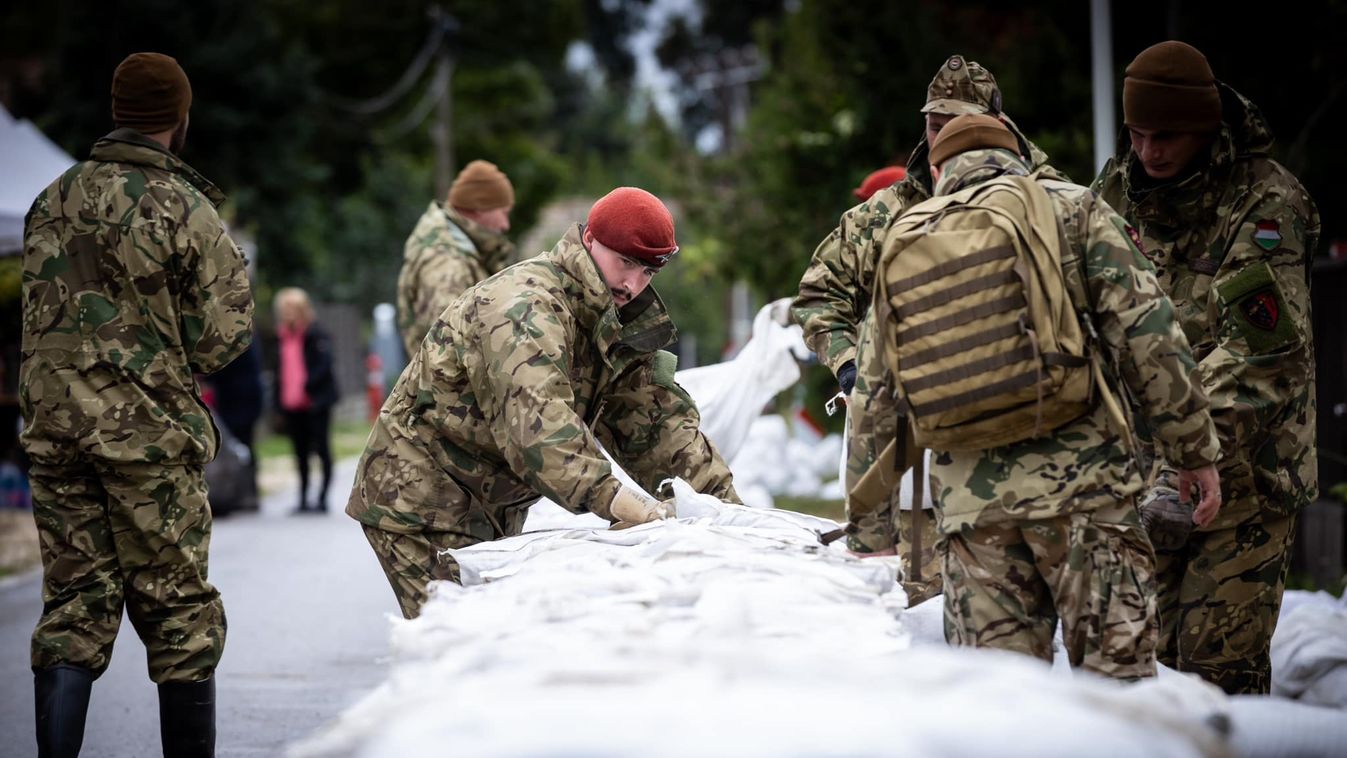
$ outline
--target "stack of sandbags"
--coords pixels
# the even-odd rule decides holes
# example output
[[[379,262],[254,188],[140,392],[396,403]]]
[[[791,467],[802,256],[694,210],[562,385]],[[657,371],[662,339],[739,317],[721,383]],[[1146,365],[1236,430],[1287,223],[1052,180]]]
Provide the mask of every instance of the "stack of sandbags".
[[[418,620],[393,620],[390,678],[326,729],[291,752],[298,756],[513,755],[1061,755],[1216,756],[1227,747],[1219,726],[1226,699],[1211,687],[1156,681],[1130,687],[1088,676],[1061,677],[1040,662],[1012,654],[912,646],[901,616],[906,599],[894,581],[893,559],[856,559],[840,548],[820,546],[816,536],[834,523],[781,511],[746,508],[692,493],[676,482],[679,518],[618,531],[578,529],[527,535],[454,551],[466,585],[438,584]]]

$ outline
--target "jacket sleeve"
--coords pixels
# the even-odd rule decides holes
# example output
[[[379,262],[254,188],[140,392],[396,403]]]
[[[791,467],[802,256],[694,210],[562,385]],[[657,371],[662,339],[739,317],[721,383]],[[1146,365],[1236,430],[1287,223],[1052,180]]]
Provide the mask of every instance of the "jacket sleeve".
[[[843,214],[837,227],[818,246],[800,283],[798,295],[792,304],[792,315],[802,325],[805,341],[821,362],[836,374],[843,364],[855,358],[858,327],[870,302],[870,289],[867,274],[872,273],[872,246],[880,243],[872,235],[873,214],[869,203],[862,203]]]
[[[241,354],[252,341],[254,301],[246,271],[246,259],[218,221],[208,231],[200,232],[189,228],[182,232],[186,237],[185,271],[179,304],[183,345],[193,370],[208,374],[219,370]]]
[[[479,355],[469,374],[469,382],[477,405],[488,420],[494,441],[512,472],[536,491],[575,513],[593,512],[608,519],[610,503],[621,486],[587,424],[574,412],[576,402],[570,379],[570,348],[566,327],[556,315],[565,310],[543,293],[525,293],[511,300],[504,310],[491,309],[479,322],[470,324],[470,350]]]
[[[1104,203],[1091,196],[1087,201],[1085,259],[1085,271],[1097,327],[1107,355],[1117,368],[1132,397],[1149,421],[1148,425],[1164,458],[1184,469],[1196,469],[1216,462],[1219,451],[1206,397],[1197,381],[1194,360],[1188,343],[1177,322],[1173,304],[1160,287],[1153,266],[1134,243],[1126,222]]]
[[[1224,259],[1213,280],[1206,306],[1213,316],[1214,334],[1192,336],[1199,355],[1205,355],[1196,368],[1207,395],[1223,451],[1242,451],[1254,458],[1284,422],[1291,421],[1313,405],[1314,367],[1307,261],[1319,234],[1318,213],[1302,191],[1289,197],[1281,192],[1267,196],[1255,205],[1234,233]],[[1273,455],[1281,462],[1268,464],[1273,467],[1297,465],[1293,458],[1314,447],[1298,440],[1286,440]]]
[[[674,379],[676,357],[661,350],[649,361],[643,361],[627,370],[608,391],[600,418],[600,432],[614,457],[643,488],[655,495],[662,480],[680,476],[698,491],[731,502],[741,502],[734,489],[732,473],[710,440],[699,430],[700,417],[694,401]]]

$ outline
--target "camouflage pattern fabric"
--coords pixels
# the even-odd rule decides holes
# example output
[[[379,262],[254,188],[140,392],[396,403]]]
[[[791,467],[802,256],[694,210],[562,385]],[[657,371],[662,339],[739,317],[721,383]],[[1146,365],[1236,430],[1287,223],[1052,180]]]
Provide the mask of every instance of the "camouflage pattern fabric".
[[[934,451],[931,475],[944,543],[944,582],[947,601],[947,638],[953,643],[1004,647],[1042,655],[1043,628],[1049,637],[1058,617],[1067,625],[1074,664],[1112,676],[1131,678],[1153,673],[1154,620],[1149,583],[1153,557],[1133,504],[1144,483],[1119,429],[1100,402],[1094,410],[1044,436],[989,450],[968,452]],[[1040,179],[1060,217],[1066,243],[1061,264],[1076,306],[1082,298],[1097,330],[1110,381],[1126,388],[1137,406],[1149,419],[1158,445],[1186,470],[1213,464],[1219,451],[1204,395],[1191,377],[1196,366],[1150,265],[1133,244],[1121,219],[1084,187],[1050,179]],[[1030,170],[1008,150],[973,150],[947,160],[935,194],[948,195],[1001,175]],[[1129,601],[1113,608],[1109,598],[1124,590],[1124,582],[1134,582]],[[885,342],[893,324],[877,324]],[[1105,524],[1126,524],[1127,530],[1108,529]]]
[[[600,442],[642,487],[653,493],[663,479],[680,476],[699,491],[738,502],[729,469],[700,429],[695,403],[674,380],[675,357],[661,349],[677,336],[659,295],[650,287],[619,311],[595,263],[582,245],[579,226],[572,228],[552,251],[518,264],[473,287],[442,314],[381,408],[360,463],[346,513],[369,527],[402,534],[443,533],[465,545],[520,534],[528,507],[542,495],[576,513],[592,512],[609,519],[608,507],[621,486],[599,448]]]
[[[1159,660],[1181,671],[1193,672],[1232,694],[1270,694],[1271,678],[1269,642],[1277,624],[1298,514],[1268,518],[1255,518],[1233,528],[1198,532],[1179,550],[1171,552],[1157,550],[1157,580],[1160,611]]]
[[[43,563],[43,614],[32,636],[31,661],[34,670],[66,663],[87,668],[99,675],[107,668],[125,609],[146,647],[149,675],[155,683],[198,681],[211,677],[223,651],[227,623],[218,591],[207,581],[207,559],[212,521],[201,466],[96,462],[76,465],[33,465],[30,474]]]
[[[968,61],[961,55],[952,55],[940,68],[928,86],[926,103],[921,112],[949,115],[988,113],[999,114],[1001,107],[1001,95],[994,77],[989,71],[976,62]]]
[[[398,281],[397,307],[399,327],[408,356],[414,355],[434,322],[448,305],[466,289],[503,269],[513,256],[515,248],[505,235],[465,218],[453,208],[432,201],[405,243],[403,264]]]
[[[216,371],[243,352],[251,340],[253,303],[242,255],[226,233],[216,210],[224,195],[162,146],[131,130],[119,129],[95,143],[89,160],[72,167],[37,197],[25,221],[23,340],[19,395],[26,426],[20,440],[33,462],[34,514],[40,532],[44,571],[44,611],[33,636],[33,667],[69,663],[103,671],[119,626],[123,603],[147,648],[151,676],[156,682],[200,680],[211,676],[223,648],[226,622],[218,594],[205,577],[211,519],[202,467],[214,457],[220,438],[193,376]]]
[[[428,584],[432,581],[460,581],[459,569],[455,560],[443,551],[466,546],[473,541],[463,537],[441,532],[423,532],[408,534],[386,531],[362,524],[365,534],[393,590],[403,616],[409,619],[417,617],[428,596]]]
[[[944,611],[946,637],[950,644],[1015,651],[1051,662],[1053,658],[1053,635],[1060,618],[1065,651],[1072,667],[1127,681],[1156,675],[1154,555],[1131,502],[1123,501],[1091,511],[1038,520],[999,524],[948,536],[942,547],[946,588]]]
[[[891,396],[891,385],[868,340],[872,284],[886,229],[907,208],[932,196],[928,146],[923,136],[908,161],[906,178],[843,213],[837,227],[819,244],[802,279],[798,295],[792,304],[792,315],[803,327],[806,341],[817,357],[835,373],[850,359],[857,364],[856,382],[848,401],[849,422],[845,487],[849,492],[895,434],[897,411]],[[849,548],[862,553],[888,549],[902,533],[894,521],[899,510],[892,504],[877,514],[849,514],[850,518],[889,522],[861,530],[872,538],[849,538]],[[1002,118],[1017,136],[1036,171],[1047,177],[1066,179],[1048,165],[1048,156],[1028,140],[1004,114]],[[899,555],[907,556],[907,545],[900,545]]]
[[[1157,444],[1184,469],[1198,469],[1217,460],[1218,447],[1205,396],[1195,382],[1194,365],[1186,340],[1174,319],[1174,308],[1157,283],[1154,270],[1128,237],[1126,224],[1087,188],[1044,178],[1041,183],[1058,210],[1066,240],[1062,267],[1075,301],[1083,296],[1100,337],[1099,345],[1111,383],[1126,390],[1155,433]],[[989,450],[958,453],[936,451],[931,472],[944,535],[998,523],[1049,518],[1136,499],[1145,483],[1126,449],[1123,433],[1110,419],[1101,402],[1094,410],[1044,436]],[[975,183],[1027,167],[1006,150],[973,150],[947,160],[936,194],[952,194]]]
[[[1252,544],[1235,536],[1251,523],[1281,521],[1317,498],[1315,367],[1309,288],[1309,263],[1319,240],[1320,220],[1316,206],[1295,177],[1267,156],[1274,138],[1256,107],[1229,87],[1218,82],[1226,120],[1213,142],[1205,168],[1179,181],[1156,186],[1146,178],[1125,140],[1095,183],[1102,195],[1136,226],[1140,243],[1157,270],[1160,284],[1174,301],[1179,321],[1194,351],[1200,383],[1209,397],[1223,453],[1219,466],[1224,503],[1215,521],[1190,535],[1185,558],[1162,562],[1160,585],[1185,587],[1178,595],[1207,592],[1214,600],[1192,609],[1166,593],[1159,612],[1167,625],[1181,614],[1178,667],[1207,672],[1221,685],[1266,687],[1267,652],[1275,622],[1249,626],[1261,634],[1261,652],[1254,655],[1246,641],[1230,641],[1231,650],[1212,649],[1210,630],[1224,628],[1227,619],[1241,617],[1242,609],[1274,589],[1279,599],[1281,571],[1258,569],[1265,581],[1256,585],[1231,578],[1239,589],[1213,591],[1208,582],[1213,563],[1263,567],[1269,557],[1251,558],[1227,549],[1254,550]],[[1171,485],[1174,462],[1160,453],[1164,480]],[[1245,657],[1251,662],[1242,674],[1229,668]],[[1220,545],[1220,552],[1205,552],[1200,547]]]
[[[225,197],[200,175],[156,143],[129,129],[119,129],[95,143],[89,160],[75,165],[39,195],[26,218],[23,287],[23,337],[19,395],[26,426],[21,438],[26,451],[35,461],[67,463],[89,458],[110,461],[204,464],[214,458],[219,434],[200,397],[193,373],[214,373],[239,355],[251,341],[253,304],[243,256],[228,236],[215,208]]]
[[[899,555],[903,572],[902,587],[907,595],[910,607],[941,594],[943,590],[942,571],[942,556],[936,511],[932,509],[917,510],[917,524],[921,531],[921,581],[915,581],[913,572],[910,566],[910,553],[912,542],[912,511],[900,511],[893,519],[897,526],[898,534],[896,549],[901,550]]]

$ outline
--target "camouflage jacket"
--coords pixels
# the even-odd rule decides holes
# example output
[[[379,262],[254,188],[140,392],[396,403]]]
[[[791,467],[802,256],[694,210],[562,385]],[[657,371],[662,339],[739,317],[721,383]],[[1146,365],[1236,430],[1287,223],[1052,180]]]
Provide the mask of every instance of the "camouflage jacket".
[[[843,364],[856,358],[859,325],[867,316],[871,300],[871,288],[884,234],[891,222],[907,208],[931,196],[931,176],[929,168],[929,148],[923,136],[909,159],[905,178],[845,212],[838,225],[817,247],[799,286],[799,293],[792,305],[792,313],[803,328],[806,341],[818,358],[836,374]],[[1053,178],[1067,179],[1048,165],[1048,156],[1025,137],[1007,116],[1006,123],[1020,140],[1023,154],[1030,156],[1034,168]]]
[[[1209,529],[1222,529],[1265,511],[1278,516],[1295,512],[1317,497],[1315,368],[1308,269],[1321,230],[1318,212],[1307,192],[1287,170],[1267,156],[1274,138],[1256,106],[1222,83],[1221,90],[1225,120],[1204,169],[1181,180],[1157,186],[1147,180],[1125,140],[1095,183],[1102,196],[1138,229],[1144,250],[1158,271],[1159,281],[1176,305],[1180,323],[1192,347],[1202,385],[1210,400],[1223,451],[1220,469],[1225,505]]]
[[[1087,188],[1057,180],[1040,178],[1062,221],[1066,242],[1062,264],[1077,309],[1087,313],[1099,334],[1101,354],[1112,386],[1124,385],[1150,423],[1166,456],[1186,468],[1200,468],[1217,460],[1217,441],[1205,398],[1192,376],[1196,366],[1174,317],[1173,307],[1156,280],[1153,268],[1132,242],[1125,222]],[[933,451],[932,482],[944,534],[1000,522],[1049,518],[1128,501],[1142,489],[1144,481],[1127,450],[1123,430],[1111,420],[1100,402],[1093,411],[1041,438],[976,452]],[[1006,150],[977,150],[961,154],[947,162],[935,194],[944,196],[1007,173],[1028,174],[1028,168]]]
[[[253,332],[253,302],[242,253],[228,236],[215,208],[225,198],[215,186],[158,144],[130,129],[118,129],[95,143],[89,160],[74,165],[38,196],[26,218],[23,285],[23,333],[20,399],[26,426],[21,438],[27,454],[44,463],[67,463],[87,457],[120,462],[204,463],[214,458],[219,433],[200,397],[193,373],[211,373],[225,366],[249,345]]]
[[[504,235],[463,217],[452,208],[432,201],[405,243],[403,266],[399,275],[397,302],[399,325],[408,357],[414,355],[431,326],[447,306],[466,289],[503,269],[513,254],[514,247]]]
[[[347,513],[363,523],[392,532],[442,531],[480,542],[520,533],[528,506],[542,495],[575,512],[591,511],[608,518],[608,506],[620,487],[599,447],[600,442],[641,486],[652,492],[664,478],[680,476],[702,492],[737,501],[729,469],[699,427],[699,415],[691,398],[674,381],[675,356],[662,350],[677,334],[664,306],[651,287],[619,311],[596,265],[582,244],[577,225],[551,251],[511,267],[473,287],[443,313],[384,403],[360,462]]]

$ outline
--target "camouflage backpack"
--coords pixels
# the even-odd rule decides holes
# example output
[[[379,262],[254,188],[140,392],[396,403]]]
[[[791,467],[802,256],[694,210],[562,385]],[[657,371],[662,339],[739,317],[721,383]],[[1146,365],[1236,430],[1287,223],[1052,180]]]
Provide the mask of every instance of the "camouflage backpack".
[[[886,237],[877,272],[876,314],[886,326],[881,348],[885,365],[895,379],[896,396],[917,446],[950,451],[987,449],[1041,436],[1085,414],[1092,405],[1091,345],[1078,314],[1062,266],[1062,255],[1070,250],[1052,202],[1036,180],[1026,177],[1001,177],[912,207],[897,221]],[[1067,265],[1081,265],[1074,255]]]

